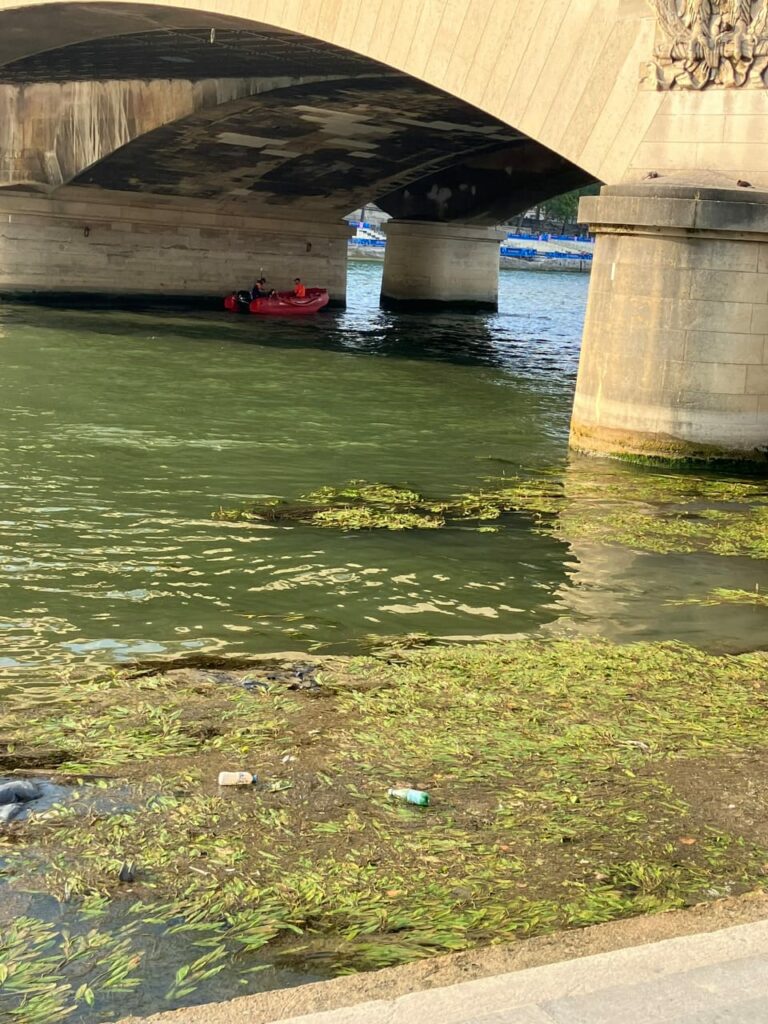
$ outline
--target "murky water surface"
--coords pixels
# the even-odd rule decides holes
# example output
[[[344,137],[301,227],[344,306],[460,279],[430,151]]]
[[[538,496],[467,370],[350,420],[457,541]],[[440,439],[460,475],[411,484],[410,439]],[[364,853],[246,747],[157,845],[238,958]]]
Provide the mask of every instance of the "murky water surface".
[[[542,536],[525,519],[494,534],[465,528],[397,533],[338,533],[304,527],[257,527],[213,521],[212,511],[263,496],[295,497],[315,487],[354,479],[406,483],[435,498],[478,486],[490,475],[561,465],[563,475],[585,472],[584,461],[567,463],[567,430],[588,281],[581,275],[503,273],[499,314],[394,315],[378,309],[379,265],[351,264],[349,309],[302,322],[209,314],[64,311],[13,306],[0,309],[3,376],[0,415],[0,676],[7,687],[39,687],[41,700],[56,693],[64,673],[152,657],[205,652],[236,654],[280,650],[354,651],[369,637],[414,632],[467,637],[567,626],[622,639],[672,637],[718,649],[747,649],[766,642],[765,608],[680,605],[673,602],[720,587],[751,589],[768,585],[764,564],[756,559],[639,553],[624,547]]]

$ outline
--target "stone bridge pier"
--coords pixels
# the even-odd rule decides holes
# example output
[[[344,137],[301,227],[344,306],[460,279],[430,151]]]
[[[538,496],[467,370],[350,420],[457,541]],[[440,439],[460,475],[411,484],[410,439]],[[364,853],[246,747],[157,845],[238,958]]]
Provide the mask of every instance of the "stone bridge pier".
[[[450,305],[479,309],[496,309],[498,300],[499,268],[499,243],[506,233],[493,228],[434,222],[392,220],[386,226],[387,241],[381,295],[382,304],[389,307]]]
[[[723,188],[653,183],[604,187],[600,196],[582,198],[581,216],[597,235],[596,247],[571,430],[571,446],[590,453],[691,462],[768,463],[768,192],[748,187]]]

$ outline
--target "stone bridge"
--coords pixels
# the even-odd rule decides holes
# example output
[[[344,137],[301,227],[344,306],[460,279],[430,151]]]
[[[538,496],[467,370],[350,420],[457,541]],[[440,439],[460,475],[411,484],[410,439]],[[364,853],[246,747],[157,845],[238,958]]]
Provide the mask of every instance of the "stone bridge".
[[[583,213],[598,235],[571,440],[581,450],[630,456],[766,462],[768,437],[768,0],[226,0],[86,2],[0,0],[0,291],[6,295],[52,294],[217,297],[263,270],[277,287],[299,275],[344,299],[347,233],[341,216],[372,198],[391,214],[382,295],[388,301],[495,303],[498,280],[497,223],[545,198],[593,181],[604,183],[601,195],[583,200]]]

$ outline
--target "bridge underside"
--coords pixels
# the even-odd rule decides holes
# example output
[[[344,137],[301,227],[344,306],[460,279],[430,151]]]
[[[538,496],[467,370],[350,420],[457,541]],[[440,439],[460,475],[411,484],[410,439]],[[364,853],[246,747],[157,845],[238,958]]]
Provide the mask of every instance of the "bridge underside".
[[[139,137],[72,179],[74,185],[238,204],[252,214],[280,214],[296,218],[339,219],[366,200],[376,200],[389,214],[428,220],[457,220],[493,224],[561,188],[590,180],[577,168],[506,126],[490,122],[472,108],[398,75],[321,81],[279,89],[205,109]]]
[[[583,170],[507,125],[427,84],[337,47],[262,26],[211,25],[179,11],[179,23],[137,32],[131,30],[152,13],[97,7],[93,26],[75,4],[66,11],[89,37],[75,41],[76,29],[67,23],[72,43],[34,53],[37,11],[31,24],[10,26],[0,47],[0,180],[0,210],[6,210],[1,237],[16,251],[15,267],[0,284],[7,291],[46,290],[218,295],[262,269],[280,287],[298,274],[329,286],[335,300],[344,299],[345,236],[341,218],[364,202],[375,201],[396,219],[453,224],[449,242],[443,237],[434,263],[441,283],[432,283],[401,255],[402,276],[423,282],[414,298],[495,302],[496,271],[485,258],[482,286],[453,273],[477,247],[477,231],[463,239],[459,226],[492,226],[539,201],[592,180]],[[147,203],[155,210],[161,266],[146,247],[127,254],[118,220],[138,238],[147,232]],[[68,218],[71,222],[68,259],[57,259],[57,248],[48,246],[55,219],[57,241]],[[228,218],[240,218],[240,251],[225,259]],[[205,246],[189,242],[206,225],[218,258],[204,258]],[[82,222],[83,204],[89,204],[98,230]],[[29,193],[48,196],[53,206],[30,202]],[[397,294],[397,274],[387,278]],[[193,273],[190,258],[201,262]]]
[[[24,109],[25,156],[42,185],[62,183],[45,181],[45,161],[35,151],[77,147],[78,139],[50,132],[45,110],[54,109],[58,120],[72,120],[83,136],[111,127],[99,123],[99,112],[79,111],[74,96],[67,111],[60,110],[61,94],[74,82],[87,94],[99,82],[102,120],[114,118],[116,105],[134,121],[142,118],[137,106],[159,104],[159,97],[143,95],[138,83],[176,84],[207,83],[209,95],[195,112],[168,108],[168,122],[137,134],[116,152],[102,152],[92,166],[75,168],[67,153],[57,154],[58,164],[72,168],[71,183],[115,190],[244,202],[252,214],[276,206],[289,215],[332,218],[343,215],[363,200],[375,200],[395,216],[494,223],[541,199],[593,179],[561,157],[473,107],[409,77],[337,48],[272,30],[186,29],[103,37],[11,61],[0,67],[0,86],[9,114],[21,99],[37,109]],[[19,136],[19,125],[7,118],[0,138],[9,152]],[[9,179],[4,184],[34,184],[34,174],[27,171],[27,181]]]

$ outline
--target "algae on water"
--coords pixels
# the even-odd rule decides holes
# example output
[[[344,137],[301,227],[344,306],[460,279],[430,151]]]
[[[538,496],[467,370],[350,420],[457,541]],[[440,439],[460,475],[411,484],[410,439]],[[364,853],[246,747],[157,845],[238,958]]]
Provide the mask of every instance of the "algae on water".
[[[768,835],[753,807],[755,785],[767,789],[768,669],[764,657],[720,658],[674,644],[618,646],[587,640],[518,641],[456,648],[426,634],[369,639],[366,658],[325,660],[314,689],[294,692],[274,680],[251,690],[220,682],[225,673],[184,665],[75,683],[56,706],[16,705],[0,718],[0,771],[39,769],[62,775],[76,787],[67,804],[0,831],[0,883],[9,898],[60,900],[68,923],[0,908],[0,1016],[36,1024],[97,1024],[125,1011],[133,992],[153,972],[151,943],[179,941],[185,952],[164,980],[164,1009],[211,996],[219,976],[247,992],[255,972],[271,964],[345,973],[406,962],[447,951],[680,906],[762,885],[768,861]],[[598,466],[592,462],[499,478],[443,498],[428,498],[411,488],[360,482],[318,489],[290,503],[276,500],[218,514],[221,519],[339,530],[468,529],[502,532],[513,519],[568,542],[589,539],[643,551],[768,556],[768,496],[764,483]],[[221,769],[256,769],[262,784],[224,796],[214,783]],[[724,774],[730,797],[743,791],[746,810],[712,811],[711,773]],[[762,593],[720,588],[690,602],[765,605]],[[433,803],[421,809],[392,803],[389,789],[428,789]],[[125,863],[136,863],[134,882],[120,882]]]
[[[570,468],[489,480],[479,490],[462,492],[445,499],[430,499],[409,488],[355,481],[337,488],[323,487],[291,503],[274,500],[243,509],[221,510],[214,515],[230,521],[272,521],[343,530],[394,530],[435,529],[468,524],[489,533],[488,523],[502,524],[512,516],[528,516],[535,531],[552,534],[569,543],[584,539],[658,553],[710,552],[722,556],[768,557],[768,489],[763,481],[721,480],[689,474],[663,473],[622,468],[620,472],[591,467]]]
[[[272,500],[241,509],[220,509],[213,517],[230,521],[258,521],[295,522],[313,526],[346,530],[381,529],[392,530],[438,528],[445,525],[442,503],[428,501],[420,494],[410,489],[383,484],[371,484],[364,481],[352,481],[340,487],[323,487],[302,496],[295,502]]]
[[[758,590],[750,591],[725,588],[715,588],[707,594],[701,597],[692,597],[671,603],[679,605],[692,605],[715,606],[726,604],[752,605],[768,607],[768,593],[762,593]]]

